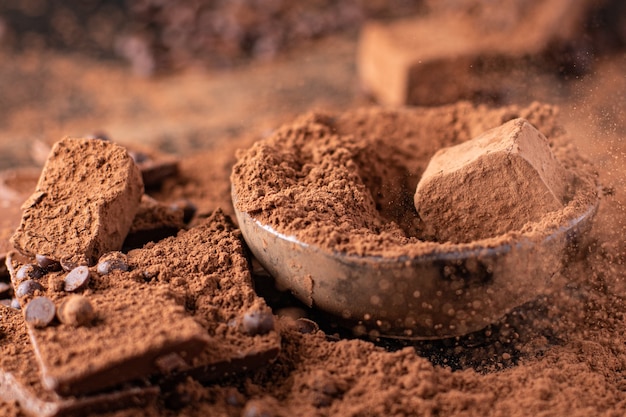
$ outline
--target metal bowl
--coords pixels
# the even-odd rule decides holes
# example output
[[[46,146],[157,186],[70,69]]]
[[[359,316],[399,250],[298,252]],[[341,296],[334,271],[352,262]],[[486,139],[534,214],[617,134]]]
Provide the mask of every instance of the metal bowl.
[[[311,307],[319,309],[336,317],[339,323],[351,327],[359,334],[367,333],[374,337],[385,337],[405,339],[437,339],[464,335],[479,330],[496,321],[512,309],[548,291],[554,275],[560,271],[569,257],[575,254],[590,227],[598,206],[597,199],[558,228],[533,239],[522,234],[515,242],[493,247],[475,247],[463,250],[463,245],[443,245],[434,252],[421,256],[389,258],[373,256],[359,256],[329,251],[300,241],[293,236],[287,236],[260,222],[248,213],[235,210],[238,222],[244,238],[255,257],[271,274],[279,285],[290,289],[295,296]],[[233,201],[238,198],[233,188]]]

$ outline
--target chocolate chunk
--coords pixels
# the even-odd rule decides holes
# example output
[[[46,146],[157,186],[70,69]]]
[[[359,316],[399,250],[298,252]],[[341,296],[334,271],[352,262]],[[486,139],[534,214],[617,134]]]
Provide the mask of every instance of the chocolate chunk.
[[[16,297],[19,299],[28,295],[34,295],[36,291],[44,291],[43,286],[38,282],[30,279],[17,283],[17,287],[15,293]]]
[[[30,332],[31,341],[39,358],[44,386],[62,395],[83,395],[107,389],[128,381],[159,374],[160,370],[154,362],[154,358],[175,352],[188,361],[206,347],[207,339],[205,330],[186,314],[182,306],[177,305],[165,288],[138,282],[130,272],[114,271],[98,278],[96,285],[89,289],[89,300],[98,314],[98,319],[89,326],[51,326]],[[64,300],[74,295],[48,288],[44,294],[60,307]],[[61,314],[65,321],[79,323],[86,319],[73,316],[66,304]],[[53,283],[64,277],[65,272],[50,272],[48,282]],[[21,304],[27,299],[20,299]]]
[[[448,241],[455,243],[484,239],[520,229],[528,223],[539,221],[546,213],[561,209],[567,197],[567,173],[553,154],[546,137],[526,120],[518,118],[483,133],[473,139],[454,146],[441,149],[432,157],[417,186],[414,201],[416,209],[427,228],[433,231],[435,240],[443,242]],[[489,189],[490,205],[485,204],[484,189]],[[493,213],[507,213],[495,217]]]
[[[95,310],[94,309],[88,298],[81,295],[74,295],[65,298],[61,303],[57,311],[57,315],[61,323],[77,327],[87,325],[93,322],[96,316]]]
[[[178,173],[178,160],[176,157],[162,153],[152,149],[135,146],[129,149],[129,153],[135,161],[141,172],[144,184],[148,188],[155,188],[161,185],[166,178],[174,176]]]
[[[16,310],[0,306],[0,336],[2,340],[0,344],[0,401],[9,403],[14,402],[19,403],[20,409],[24,414],[41,417],[52,417],[74,415],[90,415],[94,413],[114,410],[130,406],[138,406],[145,405],[155,400],[159,393],[159,387],[142,384],[134,385],[91,396],[73,397],[61,397],[43,386],[39,373],[36,356],[30,343],[29,338],[22,315]]]
[[[80,266],[75,268],[70,272],[67,275],[64,280],[64,290],[68,292],[72,292],[82,290],[86,288],[89,283],[90,279],[90,272],[88,266]]]
[[[26,322],[37,328],[46,327],[51,323],[55,316],[56,309],[54,304],[48,297],[35,297],[27,304],[24,310],[24,317]]]
[[[298,318],[295,322],[295,327],[300,333],[305,334],[310,334],[315,333],[319,331],[319,327],[317,323],[311,320],[304,318]]]
[[[274,329],[274,318],[271,311],[267,308],[258,310],[254,309],[245,313],[242,319],[242,327],[244,332],[252,336],[259,335],[263,335],[268,333]]]
[[[126,255],[118,251],[114,251],[106,254],[101,257],[96,267],[98,274],[102,275],[106,275],[115,270],[124,271],[124,272],[129,270],[128,262]]]
[[[27,264],[20,266],[16,273],[16,278],[17,282],[20,282],[31,279],[32,280],[37,280],[41,278],[45,275],[45,271],[38,265],[32,264]]]
[[[424,16],[387,23],[373,22],[365,25],[361,32],[357,56],[357,66],[360,80],[364,87],[382,103],[389,105],[417,104],[424,105],[438,105],[455,102],[462,99],[475,100],[480,97],[496,99],[504,97],[514,88],[525,88],[525,77],[515,77],[511,70],[524,64],[529,55],[539,60],[556,44],[565,46],[567,38],[579,35],[588,6],[584,1],[575,3],[565,0],[548,0],[538,5],[527,7],[513,20],[505,13],[500,15],[491,8],[485,7],[482,13],[431,13]]]
[[[151,197],[144,195],[123,246],[125,251],[141,247],[150,242],[157,242],[167,237],[176,235],[180,229],[185,228],[184,216],[184,212],[182,208],[173,207],[172,205],[161,203]]]
[[[60,262],[54,260],[44,255],[38,254],[35,257],[36,263],[42,268],[47,271],[56,271],[60,270],[61,267]]]
[[[89,266],[89,262],[86,258],[81,256],[77,257],[65,257],[65,256],[60,259],[59,264],[64,271],[69,272],[81,266]]]
[[[242,241],[232,223],[219,209],[196,226],[148,247],[131,251],[127,255],[133,272],[152,276],[151,285],[166,284],[174,297],[184,304],[196,321],[204,326],[206,334],[211,336],[207,348],[196,357],[189,368],[181,373],[203,381],[212,381],[234,373],[257,368],[276,357],[280,348],[280,335],[268,325],[272,313],[262,298],[258,297],[254,290]],[[242,320],[245,313],[264,312],[250,320],[263,324],[256,327],[256,331],[263,330],[254,336],[242,331]]]
[[[143,190],[143,184],[140,172],[124,148],[106,141],[71,138],[65,138],[54,145],[44,167],[35,191],[24,204],[21,223],[10,242],[23,253],[32,255],[43,254],[52,259],[59,260],[66,256],[71,261],[87,259],[88,264],[94,263],[103,253],[120,249],[135,215]]]

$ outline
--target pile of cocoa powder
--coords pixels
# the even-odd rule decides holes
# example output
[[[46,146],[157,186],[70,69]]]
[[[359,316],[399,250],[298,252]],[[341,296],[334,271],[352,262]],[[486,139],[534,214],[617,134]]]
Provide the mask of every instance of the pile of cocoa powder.
[[[427,414],[480,416],[487,415],[535,415],[543,413],[554,415],[611,415],[626,404],[621,374],[626,361],[626,348],[618,336],[626,330],[623,320],[624,306],[620,297],[614,294],[623,271],[620,245],[607,244],[604,231],[608,222],[623,221],[623,214],[615,204],[602,204],[585,256],[571,261],[562,273],[568,283],[564,288],[517,309],[484,331],[456,339],[417,343],[412,347],[389,341],[338,340],[338,335],[350,335],[285,296],[271,291],[263,294],[278,313],[288,307],[299,315],[316,319],[325,332],[316,332],[315,327],[303,328],[286,315],[277,322],[281,338],[281,351],[277,358],[259,369],[212,383],[202,383],[190,379],[172,388],[150,405],[114,412],[107,415],[231,415],[235,416],[340,415],[404,415]],[[235,161],[234,151],[236,147],[249,148],[255,138],[244,138],[221,149],[182,160],[178,175],[167,180],[160,191],[152,195],[165,202],[188,198],[198,206],[197,223],[220,205],[231,214],[229,173]],[[339,115],[348,123],[384,140],[389,136],[410,138],[422,130],[437,133],[442,143],[452,143],[475,136],[486,127],[486,109],[462,103],[441,111],[436,109],[411,111],[421,115],[422,124],[404,123],[397,113],[366,109],[352,114]],[[555,108],[535,105],[526,110],[502,109],[489,114],[497,122],[523,115],[541,128],[551,140],[562,140],[558,153],[565,166],[593,180],[592,169],[567,143],[567,137],[555,121]],[[376,178],[361,175],[382,190],[398,176],[390,169],[389,175]],[[256,270],[257,291],[266,291],[271,277]],[[417,161],[421,147],[415,147],[412,152],[395,154],[404,161]],[[379,113],[389,118],[389,123],[366,124],[370,116]],[[409,204],[404,208],[412,207],[413,185],[419,178],[410,178],[413,183],[404,186]],[[371,213],[377,218],[364,221],[379,222],[391,215],[375,208]],[[302,121],[280,128],[279,133],[298,129]],[[442,117],[451,128],[432,129]],[[6,413],[20,413],[13,405],[2,405]],[[209,258],[218,261],[228,253],[218,253]],[[164,240],[159,246],[165,255],[168,243]],[[319,146],[320,158],[327,151]],[[377,155],[359,154],[376,160]]]
[[[608,222],[623,221],[623,212],[613,204],[602,204],[591,236],[592,244],[586,248],[586,256],[572,260],[562,274],[568,283],[564,288],[517,309],[482,332],[451,340],[416,343],[412,348],[386,341],[337,340],[332,323],[318,320],[327,333],[302,334],[288,317],[281,320],[282,349],[276,361],[261,369],[219,384],[203,385],[191,380],[175,389],[184,401],[165,406],[162,402],[141,411],[132,409],[112,414],[118,416],[145,413],[149,415],[195,415],[216,414],[249,416],[326,415],[457,415],[474,416],[497,415],[615,415],[626,405],[621,370],[626,363],[626,348],[618,335],[626,331],[623,300],[614,291],[624,273],[620,247],[606,242],[602,229]],[[182,162],[180,176],[163,188],[174,195],[197,196],[198,207],[230,204],[227,189],[228,166],[235,160],[231,149],[198,156]],[[457,107],[468,112],[477,123],[468,123],[467,132],[481,128],[480,111],[460,103]],[[545,114],[536,121],[551,136],[563,130],[547,122]],[[399,123],[385,125],[388,130],[413,130],[421,127]],[[577,170],[591,172],[591,168],[577,157]],[[262,288],[270,276],[258,275],[256,288]],[[315,319],[315,312],[303,310],[298,304],[298,311]],[[216,196],[209,192],[216,187],[226,190]],[[251,141],[245,138],[238,144],[247,148]],[[571,147],[564,143],[563,155],[572,152]],[[275,308],[290,303],[283,300],[276,303]]]

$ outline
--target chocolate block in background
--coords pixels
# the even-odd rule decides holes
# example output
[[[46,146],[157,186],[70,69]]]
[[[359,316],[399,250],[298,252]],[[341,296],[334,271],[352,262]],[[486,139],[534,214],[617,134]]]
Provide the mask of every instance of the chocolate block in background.
[[[435,10],[425,16],[388,23],[370,23],[363,27],[358,46],[357,67],[360,80],[364,88],[382,104],[393,105],[438,105],[455,102],[460,99],[477,100],[504,100],[512,88],[523,88],[528,81],[523,79],[516,81],[511,72],[531,57],[535,60],[549,53],[550,49],[570,42],[578,37],[584,28],[584,20],[592,2],[588,0],[534,0],[526,2],[518,2],[518,10],[511,14],[511,8],[501,8],[498,3],[474,7],[482,13],[455,13],[444,8]]]
[[[155,401],[160,391],[159,387],[142,384],[130,386],[91,396],[83,397],[62,397],[44,387],[41,381],[36,357],[31,345],[22,315],[18,310],[0,306],[0,402],[15,402],[19,404],[21,411],[28,415],[40,417],[83,416],[91,413],[107,411],[135,406],[143,406]]]
[[[119,384],[161,373],[160,359],[169,355],[176,355],[182,363],[189,362],[207,346],[206,331],[186,313],[184,307],[176,303],[170,291],[163,285],[146,283],[137,273],[116,271],[105,275],[98,275],[92,267],[89,283],[81,294],[92,304],[96,318],[91,324],[79,326],[67,324],[52,323],[46,327],[37,327],[37,323],[28,323],[28,330],[40,367],[44,387],[63,395],[81,395],[96,392],[113,387]],[[35,291],[19,297],[22,310],[26,310],[33,297],[45,296],[51,300],[59,311],[63,301],[75,295],[66,291],[68,274],[64,271],[48,273],[38,280],[34,280]],[[19,273],[12,273],[12,281],[18,297],[20,290]],[[19,272],[19,265],[13,264],[14,270]]]
[[[31,255],[40,254],[58,261],[68,258],[70,262],[77,264],[87,263],[92,264],[103,254],[121,248],[133,220],[143,192],[143,184],[140,172],[132,159],[124,148],[104,140],[65,138],[54,145],[44,167],[35,191],[22,206],[23,213],[20,225],[11,239],[11,243],[22,253]]]
[[[203,381],[210,381],[239,372],[261,367],[277,356],[280,349],[280,336],[274,328],[274,317],[262,298],[258,297],[254,290],[241,236],[228,217],[218,210],[195,227],[154,244],[128,253],[129,266],[146,280],[167,285],[179,302],[184,304],[192,316],[204,329],[209,338],[208,346],[202,353],[193,358],[192,365],[181,373]]]

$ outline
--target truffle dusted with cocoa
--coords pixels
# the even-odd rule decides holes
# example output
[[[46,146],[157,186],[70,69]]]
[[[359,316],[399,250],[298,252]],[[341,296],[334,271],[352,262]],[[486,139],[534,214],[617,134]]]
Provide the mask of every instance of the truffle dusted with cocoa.
[[[79,265],[85,258],[91,265],[104,253],[120,249],[135,216],[143,191],[143,183],[140,172],[125,148],[107,141],[72,138],[64,138],[53,146],[45,165],[35,191],[22,206],[23,213],[20,225],[11,239],[12,244],[23,253],[32,255],[39,254],[56,261],[68,256],[70,260],[76,259]]]
[[[496,236],[511,231],[520,230],[527,222],[539,221],[544,214],[561,209],[566,201],[568,184],[565,171],[552,153],[547,138],[526,120],[521,118],[512,120],[488,131],[469,141],[440,150],[431,159],[417,187],[414,199],[415,206],[429,233],[433,233],[432,238],[438,241],[464,242]]]

